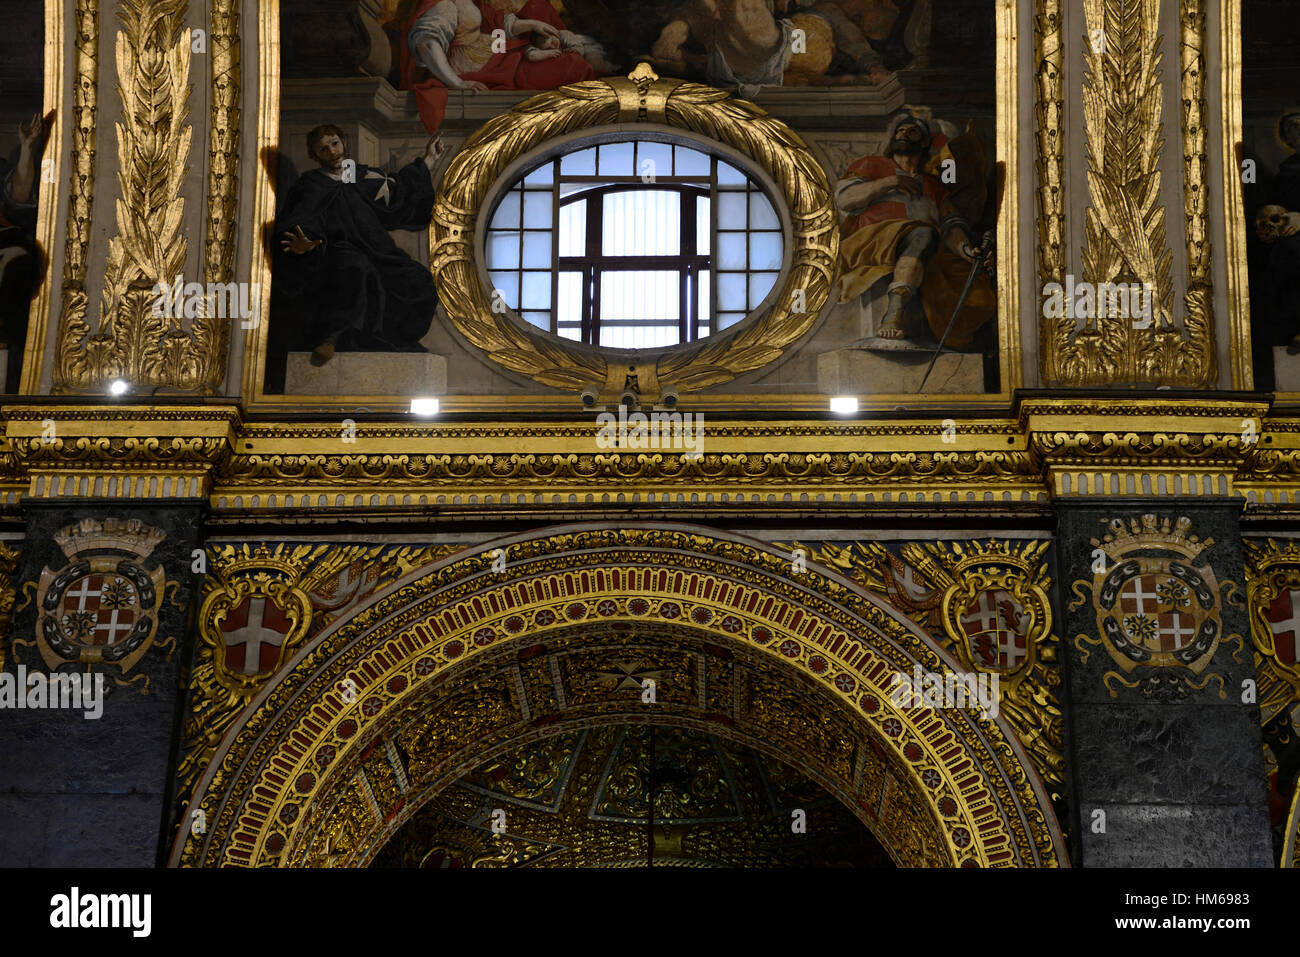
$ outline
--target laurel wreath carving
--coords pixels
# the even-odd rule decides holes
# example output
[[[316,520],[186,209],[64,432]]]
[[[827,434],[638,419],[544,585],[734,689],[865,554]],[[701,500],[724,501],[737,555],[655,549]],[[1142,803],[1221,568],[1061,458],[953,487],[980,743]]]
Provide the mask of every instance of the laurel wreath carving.
[[[565,342],[545,333],[531,331],[504,314],[494,312],[475,266],[475,220],[493,183],[512,162],[551,139],[570,132],[635,121],[664,123],[725,143],[749,157],[774,180],[788,206],[794,227],[793,265],[773,308],[753,322],[696,344],[673,348],[654,356],[658,380],[681,391],[701,390],[770,363],[809,329],[828,297],[838,246],[837,220],[828,181],[812,153],[797,133],[756,106],[709,86],[650,77],[645,72],[632,77],[583,82],[540,94],[520,103],[512,112],[492,119],[467,141],[444,175],[436,198],[430,257],[444,308],[459,331],[500,365],[558,389],[575,390],[607,381],[607,356],[598,349]],[[793,310],[796,289],[803,289],[801,313]]]
[[[1121,282],[1147,284],[1154,292],[1150,325],[1142,329],[1130,317],[1100,316],[1077,327],[1073,317],[1043,320],[1044,377],[1052,385],[1159,384],[1202,387],[1217,380],[1206,229],[1208,210],[1203,54],[1204,14],[1200,0],[1184,0],[1180,3],[1182,143],[1185,158],[1184,213],[1189,265],[1181,327],[1173,318],[1171,264],[1161,194],[1161,158],[1164,147],[1162,59],[1158,0],[1085,0],[1083,113],[1087,138],[1087,179],[1092,202],[1086,211],[1082,263],[1084,276],[1093,283]],[[1062,27],[1054,4],[1039,3],[1038,35],[1040,121],[1051,113],[1061,92],[1057,73]],[[1050,243],[1061,235],[1062,222],[1053,216],[1041,227],[1047,247],[1040,272],[1045,282],[1063,278],[1051,271],[1062,267]],[[1059,136],[1046,140],[1039,136],[1039,174],[1059,174],[1064,146]],[[1061,201],[1056,175],[1044,178],[1039,199],[1042,212],[1058,211]]]
[[[55,391],[64,392],[91,389],[114,377],[124,377],[138,386],[162,386],[184,391],[213,391],[225,375],[225,322],[207,314],[193,319],[187,331],[180,319],[154,316],[154,286],[184,272],[189,246],[181,227],[186,202],[181,195],[193,130],[187,125],[191,39],[186,25],[187,0],[121,0],[115,51],[122,120],[116,124],[120,196],[116,203],[117,234],[110,239],[104,271],[99,330],[92,334],[79,299],[60,327],[57,344]]]

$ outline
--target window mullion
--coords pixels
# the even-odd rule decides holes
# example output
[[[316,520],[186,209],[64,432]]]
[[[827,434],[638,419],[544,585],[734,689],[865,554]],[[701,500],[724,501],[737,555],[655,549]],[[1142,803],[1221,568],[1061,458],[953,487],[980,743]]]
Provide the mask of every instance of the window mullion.
[[[550,331],[554,335],[558,335],[560,232],[561,225],[560,214],[560,184],[559,161],[554,159],[552,175],[552,224],[553,230],[551,238],[552,249]]]
[[[603,206],[603,193],[589,198],[586,207],[586,236],[587,282],[589,290],[590,309],[584,311],[583,341],[591,344],[600,345],[599,313],[601,296],[599,262],[602,254],[601,229]]]
[[[689,194],[684,188],[677,191],[679,206],[679,222],[680,226],[679,249],[683,265],[679,272],[679,341],[688,342],[693,340],[696,327],[694,323],[692,268],[696,245],[696,200],[693,192]]]
[[[718,215],[719,197],[717,171],[717,160],[715,156],[710,165],[710,232],[709,259],[710,303],[709,326],[711,336],[718,333],[718,265],[719,249]]]

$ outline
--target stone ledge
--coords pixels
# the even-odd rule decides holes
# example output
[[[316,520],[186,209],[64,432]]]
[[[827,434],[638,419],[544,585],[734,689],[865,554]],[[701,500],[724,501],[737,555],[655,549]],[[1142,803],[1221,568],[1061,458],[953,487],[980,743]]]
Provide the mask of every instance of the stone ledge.
[[[1273,358],[1275,378],[1275,392],[1300,392],[1300,354],[1294,355],[1288,354],[1286,346],[1278,346],[1273,348]]]
[[[817,379],[819,392],[834,395],[861,395],[915,392],[922,383],[932,352],[897,352],[883,353],[852,349],[841,349],[823,353],[817,357]],[[983,357],[976,353],[950,353],[939,355],[926,383],[925,393],[967,394],[984,392]]]
[[[395,353],[361,352],[337,353],[323,366],[312,366],[310,353],[298,352],[288,354],[286,374],[286,394],[296,395],[343,396],[439,396],[446,392],[447,363],[445,356],[428,353],[399,352]]]
[[[281,85],[282,114],[295,118],[317,117],[326,101],[337,113],[378,125],[386,136],[400,133],[403,129],[425,136],[413,92],[394,88],[384,77],[345,77],[341,78],[288,78]],[[896,77],[881,86],[859,85],[829,86],[764,86],[752,101],[777,118],[798,128],[842,130],[850,127],[849,118],[878,117],[883,129],[884,119],[909,100],[905,85]],[[449,90],[444,123],[477,126],[491,118],[507,113],[520,103],[544,91],[533,90],[497,90],[473,92]]]

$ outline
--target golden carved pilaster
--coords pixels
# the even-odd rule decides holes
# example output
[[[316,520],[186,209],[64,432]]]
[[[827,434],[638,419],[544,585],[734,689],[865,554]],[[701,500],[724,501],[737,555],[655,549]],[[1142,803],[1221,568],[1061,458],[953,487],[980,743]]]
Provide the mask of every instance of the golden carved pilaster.
[[[79,0],[76,7],[75,46],[73,74],[72,137],[69,182],[69,205],[66,229],[64,269],[58,333],[59,344],[78,334],[77,330],[86,328],[87,299],[85,285],[93,205],[98,109],[99,0]],[[77,364],[74,356],[60,348],[55,358],[55,380],[60,381],[71,377]],[[28,362],[24,391],[34,391],[39,373],[39,363]],[[29,335],[29,347],[44,343]]]
[[[1037,274],[1041,286],[1065,280],[1066,267],[1064,131],[1062,0],[1037,0],[1034,24],[1035,53],[1034,62],[1037,102],[1036,113],[1038,244],[1039,253]],[[1041,323],[1040,342],[1040,373],[1044,383],[1059,380],[1057,351],[1058,334],[1048,319]]]
[[[1242,66],[1241,3],[1223,3],[1219,10],[1219,107],[1221,123],[1221,152],[1223,183],[1222,199],[1225,213],[1224,249],[1229,337],[1229,362],[1232,388],[1248,390],[1254,387],[1250,323],[1250,300],[1247,279],[1246,228],[1242,175]]]
[[[1208,176],[1204,87],[1205,14],[1203,0],[1182,0],[1179,12],[1180,87],[1185,241],[1188,267],[1181,322],[1173,311],[1172,253],[1166,235],[1166,207],[1161,201],[1162,163],[1165,147],[1163,116],[1164,72],[1159,0],[1081,0],[1084,17],[1082,113],[1086,140],[1088,197],[1081,262],[1082,280],[1094,284],[1135,283],[1150,291],[1149,316],[1132,317],[1127,309],[1102,308],[1099,294],[1095,316],[1044,318],[1041,325],[1043,377],[1048,386],[1161,385],[1212,387],[1217,381],[1208,227]],[[1061,47],[1065,35],[1058,4],[1040,0],[1035,27],[1040,129],[1038,137],[1040,281],[1059,282],[1062,263],[1055,246],[1064,232],[1059,200],[1065,137],[1042,128],[1059,114]]]
[[[1218,377],[1215,347],[1209,218],[1209,180],[1205,81],[1206,5],[1204,0],[1180,0],[1181,60],[1181,126],[1184,163],[1183,189],[1187,275],[1187,289],[1184,297],[1185,323],[1188,340],[1177,339],[1181,376],[1159,380],[1168,384],[1214,387]]]
[[[92,334],[84,300],[69,303],[56,340],[55,392],[94,391],[109,379],[124,378],[138,388],[151,387],[187,392],[211,392],[224,379],[224,321],[213,317],[210,303],[186,326],[181,318],[155,315],[156,283],[170,283],[185,272],[188,244],[181,226],[186,203],[181,194],[191,145],[192,127],[187,125],[192,35],[185,25],[187,0],[121,0],[115,54],[122,119],[116,124],[120,197],[116,205],[116,234],[110,239],[104,273],[98,329]],[[214,41],[214,135],[218,135],[232,109],[229,86],[236,57],[229,32],[231,3],[223,3],[214,12],[215,25],[224,32]],[[233,160],[222,156],[213,171],[218,207],[231,208],[226,192],[235,188],[227,173]],[[232,150],[236,144],[222,143],[223,149]]]
[[[209,139],[210,160],[208,178],[204,278],[207,283],[228,283],[234,279],[237,230],[235,220],[238,184],[241,58],[239,0],[214,0],[211,9],[209,40],[211,68]],[[225,378],[230,326],[221,322],[215,331],[216,335],[203,384],[206,391],[215,391]]]

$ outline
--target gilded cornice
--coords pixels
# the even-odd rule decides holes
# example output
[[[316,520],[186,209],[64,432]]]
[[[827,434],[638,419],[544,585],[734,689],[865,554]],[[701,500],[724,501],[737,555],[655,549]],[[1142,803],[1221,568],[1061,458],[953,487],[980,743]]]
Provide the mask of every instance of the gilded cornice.
[[[133,499],[206,497],[234,445],[242,414],[230,404],[209,406],[148,407],[144,406],[89,407],[38,405],[4,407],[4,439],[0,449],[0,489],[19,487],[29,497],[115,497]]]
[[[1236,479],[1250,475],[1249,461],[1260,442],[1269,442],[1266,400],[1241,395],[1215,399],[1059,397],[1026,397],[1018,405],[1017,419],[1043,469],[1043,476],[1055,498],[1076,495],[1135,496],[1223,496],[1235,494]]]
[[[1267,401],[1238,393],[1219,397],[1023,396],[1011,416],[854,421],[708,419],[698,448],[600,448],[594,416],[539,422],[374,420],[249,421],[235,402],[163,405],[33,403],[8,405],[0,412],[0,506],[14,504],[17,494],[51,497],[103,494],[164,497],[162,479],[183,478],[188,493],[209,497],[215,510],[357,508],[434,505],[493,505],[505,508],[661,503],[739,506],[964,505],[1021,511],[1070,495],[1242,495],[1255,502],[1291,502],[1300,485],[1300,417],[1267,418]],[[132,479],[109,494],[96,482],[125,474]],[[140,482],[158,478],[154,492]]]

